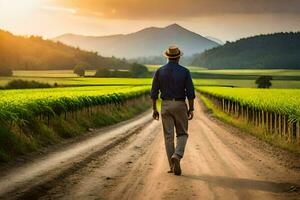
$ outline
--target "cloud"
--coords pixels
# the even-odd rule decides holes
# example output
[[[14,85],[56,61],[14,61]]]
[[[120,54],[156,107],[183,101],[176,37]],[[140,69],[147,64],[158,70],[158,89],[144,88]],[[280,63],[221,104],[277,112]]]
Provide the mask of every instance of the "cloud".
[[[78,13],[111,19],[161,19],[159,20],[168,19],[181,19],[193,17],[198,17],[215,15],[234,14],[293,14],[300,15],[300,0],[175,0],[152,0],[148,1],[142,0],[74,0],[70,1],[60,0],[52,0],[61,6],[64,6],[70,9],[76,9]]]
[[[76,9],[68,8],[61,7],[51,6],[42,6],[41,9],[44,10],[52,12],[58,12],[71,14],[75,14],[77,13]]]

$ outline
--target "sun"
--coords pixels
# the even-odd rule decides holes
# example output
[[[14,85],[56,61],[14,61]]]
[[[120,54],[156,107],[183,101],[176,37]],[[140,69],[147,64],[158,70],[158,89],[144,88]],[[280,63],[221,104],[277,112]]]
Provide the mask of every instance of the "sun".
[[[29,14],[35,10],[40,8],[41,4],[42,4],[43,0],[0,0],[0,10],[2,13],[3,14],[9,15],[12,17],[16,16],[20,16]]]

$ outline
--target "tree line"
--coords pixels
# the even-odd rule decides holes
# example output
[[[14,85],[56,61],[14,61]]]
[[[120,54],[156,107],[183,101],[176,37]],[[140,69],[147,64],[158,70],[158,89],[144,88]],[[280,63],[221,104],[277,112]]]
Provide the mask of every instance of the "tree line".
[[[203,53],[198,55],[191,64],[197,66],[207,67],[210,69],[241,69],[245,68],[252,69],[300,69],[300,32],[291,32],[285,33],[281,32],[272,34],[262,35],[241,39],[235,42],[228,42],[224,45],[208,50]]]
[[[102,77],[100,78],[109,77],[120,77],[133,78],[150,77],[153,75],[152,74],[148,69],[146,66],[136,63],[132,63],[130,66],[129,70],[118,70],[116,69],[112,70],[105,68],[101,68],[97,69],[95,74],[94,77]],[[83,77],[85,76],[85,72],[87,68],[85,65],[79,64],[74,67],[73,72],[79,76]]]
[[[85,51],[74,47],[68,46],[59,42],[54,42],[50,40],[46,40],[41,37],[35,36],[16,36],[4,30],[0,30],[0,71],[4,71],[4,73],[9,74],[10,72],[6,69],[17,70],[62,70],[73,69],[75,65],[82,63],[89,69],[107,68],[112,69],[120,68],[125,69],[130,69],[130,63],[124,59],[120,59],[113,57],[104,57],[95,52]]]

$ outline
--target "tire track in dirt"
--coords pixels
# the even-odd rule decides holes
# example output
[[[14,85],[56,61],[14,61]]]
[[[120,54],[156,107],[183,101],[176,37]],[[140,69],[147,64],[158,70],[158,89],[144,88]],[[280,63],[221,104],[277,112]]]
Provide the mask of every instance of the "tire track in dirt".
[[[6,172],[2,172],[3,175],[0,179],[0,199],[37,199],[44,194],[50,189],[56,185],[56,183],[69,176],[95,159],[98,155],[102,155],[106,152],[118,145],[124,142],[134,134],[139,132],[144,126],[150,122],[151,117],[149,112],[138,116],[135,119],[120,123],[119,125],[115,125],[101,129],[96,132],[90,137],[66,146],[65,148],[61,148],[49,153],[44,156],[40,157],[32,162],[27,163],[22,166],[17,166],[11,169],[6,169]]]
[[[187,146],[185,157],[182,161],[183,176],[179,177],[166,173],[168,166],[164,147],[162,130],[158,135],[149,148],[134,164],[129,170],[125,176],[121,176],[113,181],[109,188],[99,191],[98,196],[104,199],[211,199],[294,199],[299,197],[299,193],[289,191],[290,187],[299,185],[300,172],[287,169],[282,166],[272,167],[278,165],[277,161],[269,158],[264,160],[265,154],[256,149],[251,149],[241,150],[250,146],[219,124],[207,117],[199,103],[197,103],[195,120],[191,121],[189,131],[190,135]],[[258,152],[258,156],[264,163],[249,159],[248,156]],[[271,176],[269,176],[270,167],[275,170]],[[151,164],[152,168],[146,168]]]
[[[212,118],[205,112],[202,104],[197,101],[195,106],[196,110],[195,117],[189,124],[189,136],[185,156],[182,162],[183,176],[176,176],[167,173],[168,167],[164,144],[162,129],[159,122],[154,121],[142,127],[141,131],[131,135],[127,140],[116,145],[104,154],[96,155],[80,169],[57,181],[40,199],[103,199],[107,200],[114,199],[125,199],[136,200],[151,199],[155,200],[160,199],[172,200],[199,199],[226,199],[241,199],[245,200],[256,199],[273,199],[277,200],[288,199],[299,199],[300,171],[287,167],[272,155],[264,150],[264,146],[260,146],[261,142],[249,135],[236,134],[234,130]],[[296,192],[291,190],[296,187]]]

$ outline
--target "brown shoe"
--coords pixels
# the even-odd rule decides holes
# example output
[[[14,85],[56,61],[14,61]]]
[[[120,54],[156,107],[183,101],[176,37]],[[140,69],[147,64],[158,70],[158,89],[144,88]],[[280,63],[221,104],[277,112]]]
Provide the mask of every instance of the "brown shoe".
[[[171,160],[173,164],[173,168],[174,174],[180,176],[182,172],[181,170],[180,163],[180,157],[178,155],[174,154],[171,158]]]
[[[166,173],[173,173],[173,169],[172,168]]]

